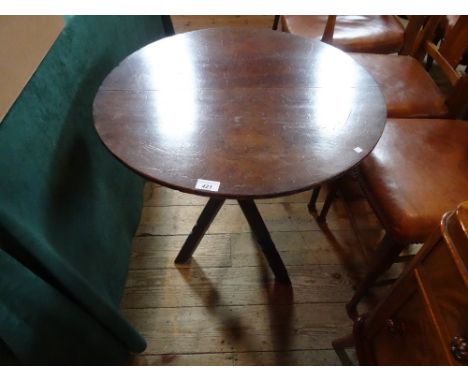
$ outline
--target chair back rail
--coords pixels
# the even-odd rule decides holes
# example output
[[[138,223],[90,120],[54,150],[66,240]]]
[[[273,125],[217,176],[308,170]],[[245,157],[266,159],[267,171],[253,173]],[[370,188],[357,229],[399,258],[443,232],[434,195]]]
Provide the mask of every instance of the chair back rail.
[[[446,37],[442,41],[440,47],[439,52],[450,64],[453,69],[459,64],[463,57],[463,56],[467,49],[468,45],[468,16],[466,15],[464,16],[460,16],[458,20],[452,29],[448,31]]]
[[[460,16],[453,28],[445,35],[438,47],[433,41],[434,33],[443,20],[444,16],[433,16],[428,23],[424,36],[424,44],[421,45],[415,55],[416,58],[422,61],[426,54],[430,56],[439,66],[444,74],[453,86],[455,85],[463,75],[456,69],[460,63],[468,47],[468,16]]]
[[[439,27],[444,20],[444,16],[410,16],[409,23],[407,28],[411,34],[408,38],[412,40],[412,44],[408,44],[408,54],[412,56],[422,63],[427,53],[425,45],[427,41],[432,41]],[[411,27],[412,22],[415,24]]]
[[[434,43],[434,38],[437,32],[445,21],[445,16],[413,16],[410,20],[415,17],[413,28],[419,30],[415,32],[414,42],[411,48],[409,48],[408,54],[416,58],[422,63],[425,57],[433,59],[440,68],[442,73],[453,87],[447,93],[445,102],[449,111],[448,116],[455,118],[459,117],[465,109],[467,105],[468,95],[468,82],[467,73],[463,74],[457,70],[457,66],[461,63],[464,54],[468,49],[468,16],[460,16],[454,26],[447,33],[438,44]]]

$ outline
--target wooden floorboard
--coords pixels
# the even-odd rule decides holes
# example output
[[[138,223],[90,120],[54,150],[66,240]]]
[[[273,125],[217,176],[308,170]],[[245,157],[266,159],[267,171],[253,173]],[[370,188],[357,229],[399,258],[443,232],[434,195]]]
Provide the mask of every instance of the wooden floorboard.
[[[131,271],[128,278],[126,294],[121,305],[125,308],[165,307],[192,306],[204,306],[209,307],[230,305],[275,304],[294,304],[316,302],[347,302],[351,297],[353,283],[351,279],[346,276],[346,271],[342,266],[330,265],[289,266],[288,270],[293,287],[277,285],[274,281],[274,277],[266,265],[258,267],[201,268],[194,261],[191,268],[158,270],[135,270]]]
[[[331,346],[332,340],[350,333],[352,324],[345,312],[345,304],[350,298],[366,267],[366,258],[351,228],[347,212],[340,198],[333,204],[325,225],[319,225],[307,209],[311,191],[281,198],[260,200],[256,202],[291,277],[292,287],[276,284],[236,200],[227,200],[189,262],[175,266],[174,260],[208,198],[186,194],[148,182],[144,191],[144,208],[134,242],[129,274],[122,302],[122,312],[147,341],[147,351],[133,358],[131,365],[339,365],[340,361]],[[271,28],[274,16],[174,16],[173,21],[177,33],[208,27],[223,26],[242,26]],[[371,250],[382,235],[380,223],[357,189],[351,209],[366,249]],[[327,188],[320,192],[317,206],[322,207]],[[351,358],[355,360],[355,353],[351,351]]]
[[[351,323],[346,314],[342,303],[312,303],[310,304],[284,304],[233,306],[215,306],[162,308],[126,309],[122,311],[148,341],[146,354],[211,353],[238,352],[281,351],[319,349],[331,349],[331,340],[350,333]]]
[[[262,16],[258,15],[252,16],[244,16],[226,15],[220,16],[212,15],[210,16],[180,15],[178,16],[171,16],[171,17],[176,33],[180,33],[205,28],[229,26],[230,27],[245,27],[268,28],[272,28],[274,19],[274,16]]]
[[[174,268],[174,260],[188,235],[159,235],[157,236],[142,236],[134,238],[133,247],[133,256],[130,263],[130,269],[145,269],[168,268]],[[226,267],[232,265],[231,254],[231,235],[227,234],[223,234],[215,235],[211,234],[204,237],[197,249],[194,257],[199,265],[203,267]],[[178,268],[191,267],[190,263],[183,265],[178,265]]]
[[[337,264],[346,265],[350,267],[363,265],[364,260],[352,232],[345,230],[337,230],[328,232],[319,231],[285,232],[271,232],[271,236],[286,265]],[[261,252],[250,232],[243,233],[219,234],[206,234],[193,256],[200,266],[207,267],[244,266],[258,266]],[[174,260],[188,235],[152,235],[134,237],[133,256],[129,269],[165,268],[173,266]],[[376,231],[367,231],[368,237],[373,240],[380,235],[380,230]],[[178,265],[179,268],[185,266],[190,267],[190,263],[183,265]]]
[[[137,231],[137,236],[146,235],[188,235],[191,231],[204,206],[185,205],[187,206],[176,206],[144,207],[139,227]],[[313,217],[309,214],[306,203],[278,203],[274,204],[259,204],[258,208],[269,230],[273,232],[284,231],[301,231],[320,230],[319,226]],[[216,234],[250,232],[250,228],[238,205],[224,205],[219,212],[209,229],[208,233]],[[328,227],[332,230],[351,230],[350,224],[346,214],[337,214],[335,209],[331,209],[327,218]],[[366,229],[375,229],[379,228],[376,221],[368,220]],[[322,203],[318,203],[318,208],[322,208]]]
[[[134,358],[130,364],[134,365],[161,366],[196,366],[200,365],[211,366],[337,366],[341,365],[339,358],[333,350],[327,349],[322,350],[302,350],[283,352],[255,352],[233,353],[178,354],[150,355],[141,355]]]

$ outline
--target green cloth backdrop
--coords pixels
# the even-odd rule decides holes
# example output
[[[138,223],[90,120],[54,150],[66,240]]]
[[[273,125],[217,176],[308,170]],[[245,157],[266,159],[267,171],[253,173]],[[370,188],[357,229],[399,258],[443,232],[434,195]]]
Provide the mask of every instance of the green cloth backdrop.
[[[124,362],[130,353],[143,351],[146,345],[144,340],[119,312],[119,305],[127,274],[132,239],[138,223],[142,204],[143,180],[119,162],[105,149],[95,131],[92,118],[92,102],[99,85],[112,68],[133,51],[164,36],[162,16],[78,16],[66,18],[66,26],[0,126],[0,338],[22,364],[118,364]]]

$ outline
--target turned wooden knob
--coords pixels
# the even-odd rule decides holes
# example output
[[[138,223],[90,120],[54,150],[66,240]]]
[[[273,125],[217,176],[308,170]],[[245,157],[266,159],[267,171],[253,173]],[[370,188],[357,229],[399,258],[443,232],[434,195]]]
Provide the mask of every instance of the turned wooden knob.
[[[466,339],[466,338],[460,336],[456,336],[452,338],[451,343],[451,350],[452,354],[457,361],[463,363],[468,363],[468,343]]]
[[[405,326],[403,322],[396,320],[391,319],[387,319],[386,321],[385,319],[385,325],[389,333],[393,335],[403,335],[405,330]]]

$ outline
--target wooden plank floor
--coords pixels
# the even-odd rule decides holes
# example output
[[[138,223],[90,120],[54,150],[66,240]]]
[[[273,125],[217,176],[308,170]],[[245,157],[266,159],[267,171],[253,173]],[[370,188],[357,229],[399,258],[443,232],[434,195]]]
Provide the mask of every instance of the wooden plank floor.
[[[193,15],[185,16],[180,15],[171,17],[174,27],[176,33],[181,33],[189,31],[207,28],[228,26],[233,27],[248,27],[271,28],[274,20],[274,16],[263,16],[259,15],[251,16],[213,16],[215,15],[207,16],[197,16]]]
[[[340,363],[331,346],[332,340],[351,331],[351,323],[345,314],[344,305],[352,295],[354,286],[362,276],[367,261],[352,231],[341,200],[336,201],[328,216],[328,228],[319,227],[307,209],[310,191],[288,197],[258,201],[259,208],[287,267],[292,281],[292,288],[276,284],[272,274],[250,233],[247,223],[235,201],[228,201],[208,231],[190,263],[176,266],[174,260],[207,198],[182,193],[147,182],[144,195],[144,208],[133,248],[133,255],[122,305],[123,312],[148,341],[148,347],[144,354],[135,357],[133,365],[335,365]],[[352,203],[354,216],[367,245],[373,247],[380,237],[381,229],[369,207],[361,198]],[[322,191],[318,205],[324,203]]]
[[[321,229],[307,210],[310,192],[283,198],[258,201],[259,208],[286,265],[292,281],[292,288],[277,285],[250,233],[249,227],[236,201],[228,201],[222,208],[189,264],[175,266],[174,260],[207,199],[186,194],[148,183],[145,189],[145,202],[140,224],[135,238],[130,270],[122,305],[123,312],[148,341],[146,352],[132,360],[135,365],[339,365],[340,361],[331,346],[332,340],[351,332],[351,322],[346,315],[344,306],[353,293],[353,287],[362,275],[366,260],[352,231],[345,209],[339,200],[333,205],[328,218],[328,230]],[[273,16],[208,16],[178,16],[173,18],[176,32],[225,25],[241,25],[271,28]],[[365,202],[356,200],[355,211],[359,227],[368,239],[366,245],[373,246],[381,235],[379,224]],[[319,208],[323,202],[323,191],[319,200]]]
[[[139,229],[134,241],[134,249],[124,297],[122,303],[123,312],[148,341],[146,353],[135,358],[134,364],[173,365],[255,365],[260,364],[303,365],[339,365],[339,360],[331,348],[331,340],[349,333],[352,324],[344,312],[344,305],[350,298],[355,284],[362,274],[365,262],[340,201],[335,204],[328,218],[330,230],[325,232],[321,230],[307,210],[308,192],[285,198],[259,201],[259,208],[287,267],[292,281],[292,288],[276,284],[272,274],[251,235],[248,226],[237,205],[231,201],[224,206],[189,264],[176,266],[173,260],[196,220],[206,198],[189,195],[148,183],[145,190],[145,204]],[[380,231],[377,221],[369,211],[364,211],[362,222],[370,234],[378,235]]]

